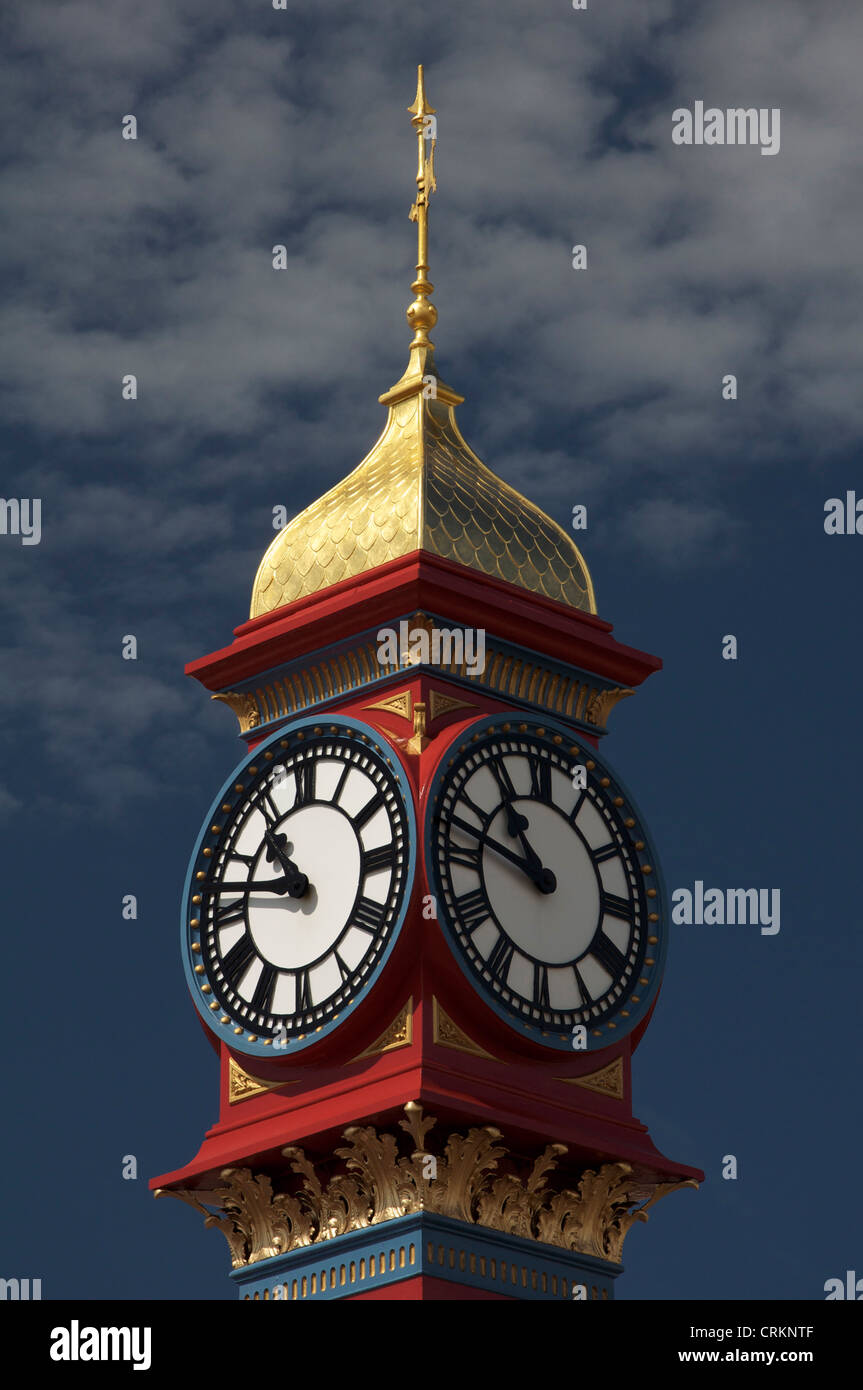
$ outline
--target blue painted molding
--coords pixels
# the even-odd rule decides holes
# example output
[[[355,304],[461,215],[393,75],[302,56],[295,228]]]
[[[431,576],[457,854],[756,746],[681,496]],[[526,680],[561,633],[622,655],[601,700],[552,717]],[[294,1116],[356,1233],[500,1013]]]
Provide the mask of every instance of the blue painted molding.
[[[572,1301],[575,1287],[583,1285],[586,1300],[612,1300],[614,1281],[622,1271],[623,1265],[423,1211],[355,1231],[234,1270],[231,1275],[242,1301],[332,1301],[423,1275],[525,1301]]]

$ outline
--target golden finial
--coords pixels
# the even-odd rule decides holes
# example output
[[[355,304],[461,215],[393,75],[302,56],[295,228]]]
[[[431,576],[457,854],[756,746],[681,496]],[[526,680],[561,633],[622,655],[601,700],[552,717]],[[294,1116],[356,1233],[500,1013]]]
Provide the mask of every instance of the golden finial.
[[[416,99],[408,109],[412,116],[412,124],[417,132],[418,148],[417,195],[409,214],[410,220],[417,222],[418,236],[418,258],[416,266],[416,278],[411,287],[416,297],[407,310],[408,323],[415,330],[411,347],[431,346],[427,331],[437,322],[437,311],[427,298],[434,288],[428,277],[428,207],[431,193],[436,190],[434,167],[434,154],[437,126],[435,109],[427,103],[424,87],[423,67],[419,64]]]

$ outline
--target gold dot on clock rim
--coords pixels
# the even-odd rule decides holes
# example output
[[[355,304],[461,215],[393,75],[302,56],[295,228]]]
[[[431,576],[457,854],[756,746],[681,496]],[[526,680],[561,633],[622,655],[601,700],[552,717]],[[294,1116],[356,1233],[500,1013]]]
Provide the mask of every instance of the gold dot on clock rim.
[[[229,812],[231,809],[231,804],[226,802],[222,804],[222,810],[225,812]]]
[[[206,873],[203,871],[196,871],[196,881],[203,881],[206,877]]]
[[[199,942],[194,942],[191,946],[192,951],[198,953],[201,951],[201,946]]]
[[[269,761],[273,760],[274,754],[270,751],[266,751],[264,754],[265,760]]]
[[[192,903],[196,905],[201,903],[202,898],[202,894],[195,894],[192,898]]]
[[[204,857],[212,857],[212,849],[208,847],[204,849],[202,853]]]
[[[610,780],[607,776],[600,779],[600,785],[605,788],[610,787]]]
[[[659,937],[655,935],[650,935],[648,938],[648,943],[652,945],[658,944]]]
[[[647,896],[650,898],[655,898],[657,895],[657,889],[651,888],[647,890]]]
[[[587,770],[592,771],[595,769],[596,765],[594,760],[588,759],[585,764]]]
[[[218,1001],[212,1001],[209,1005],[210,1010],[216,1010],[219,1006]]]
[[[196,928],[200,926],[200,920],[198,917],[190,919],[190,925],[192,928]]]

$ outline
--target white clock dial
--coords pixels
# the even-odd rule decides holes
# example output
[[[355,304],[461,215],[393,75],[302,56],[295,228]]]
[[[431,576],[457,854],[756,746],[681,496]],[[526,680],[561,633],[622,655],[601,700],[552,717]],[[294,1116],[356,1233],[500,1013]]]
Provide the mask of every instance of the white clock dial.
[[[658,943],[653,867],[640,854],[646,843],[631,832],[636,823],[592,756],[567,747],[562,735],[523,725],[519,733],[489,727],[484,735],[472,735],[439,775],[431,809],[432,841],[431,872],[444,902],[444,920],[463,965],[478,985],[523,1025],[558,1031],[559,1042],[579,1023],[608,1040],[608,1028],[626,1030],[628,1019],[636,1017],[657,960],[649,947]]]
[[[206,1004],[237,1037],[254,1043],[282,1038],[295,1039],[321,1029],[350,1004],[380,962],[405,904],[410,854],[408,815],[400,780],[382,749],[350,726],[333,725],[329,729],[301,730],[255,752],[234,787],[235,802],[224,802],[224,823],[213,825],[199,855],[204,866],[194,874],[190,925],[196,929],[191,947],[201,990],[214,997]]]

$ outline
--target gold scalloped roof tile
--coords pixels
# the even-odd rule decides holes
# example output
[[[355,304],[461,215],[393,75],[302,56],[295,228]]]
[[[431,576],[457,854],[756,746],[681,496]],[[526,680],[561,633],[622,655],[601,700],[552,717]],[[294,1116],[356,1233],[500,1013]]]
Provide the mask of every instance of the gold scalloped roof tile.
[[[425,357],[413,356],[406,376],[381,399],[390,406],[386,426],[372,450],[354,471],[277,533],[262,561],[253,588],[251,617],[257,617],[331,585],[421,549],[577,608],[596,612],[589,570],[570,536],[535,505],[497,477],[473,453],[460,435],[453,408],[462,399],[438,380],[430,350]],[[425,399],[422,386],[431,374],[437,383],[437,399]]]

